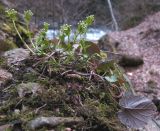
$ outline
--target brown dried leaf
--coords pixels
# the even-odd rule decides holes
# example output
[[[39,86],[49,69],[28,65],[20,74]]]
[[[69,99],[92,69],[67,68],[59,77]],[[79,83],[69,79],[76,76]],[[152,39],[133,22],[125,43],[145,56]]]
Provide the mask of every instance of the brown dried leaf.
[[[97,44],[96,44],[92,42],[88,43],[89,46],[88,47],[86,50],[89,55],[92,55],[98,53],[96,54],[100,54],[100,49]]]
[[[131,128],[140,128],[145,126],[152,117],[156,110],[156,107],[151,100],[143,96],[138,96],[134,95],[131,93],[126,93],[122,99],[120,99],[119,104],[121,107],[122,109],[119,113],[118,111],[118,116],[121,122],[125,125]]]

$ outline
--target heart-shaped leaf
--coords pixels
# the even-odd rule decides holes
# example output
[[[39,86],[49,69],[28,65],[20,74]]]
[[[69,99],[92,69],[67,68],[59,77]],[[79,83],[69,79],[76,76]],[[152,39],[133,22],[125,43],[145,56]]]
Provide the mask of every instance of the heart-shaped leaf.
[[[94,43],[90,41],[87,41],[85,44],[87,45],[86,52],[87,54],[91,56],[92,55],[96,54],[100,54],[100,49],[97,44]]]
[[[138,96],[134,95],[131,93],[126,93],[122,99],[120,99],[119,104],[121,107],[122,109],[119,113],[118,111],[118,116],[121,122],[125,125],[131,128],[140,128],[145,126],[152,117],[156,110],[156,107],[153,102],[149,99],[143,96]]]

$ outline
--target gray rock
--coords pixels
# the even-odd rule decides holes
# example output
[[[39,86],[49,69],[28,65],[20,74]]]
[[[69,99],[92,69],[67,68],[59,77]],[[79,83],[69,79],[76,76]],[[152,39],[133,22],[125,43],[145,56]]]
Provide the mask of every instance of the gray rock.
[[[5,124],[7,125],[1,125],[0,127],[0,131],[5,131],[10,130],[11,126],[10,124]]]
[[[12,78],[12,74],[7,71],[8,70],[0,69],[0,87],[6,86],[4,85],[8,83],[7,82],[11,80]]]
[[[34,129],[41,128],[46,126],[49,127],[47,126],[52,127],[53,127],[57,126],[61,124],[72,124],[83,122],[83,119],[79,117],[39,117],[29,122],[28,125],[29,129],[36,130]]]
[[[28,50],[20,48],[16,48],[18,49],[9,50],[11,51],[6,51],[4,54],[4,56],[7,60],[7,65],[10,66],[17,66],[22,64],[24,60],[26,60],[28,57],[29,59],[30,53]]]
[[[29,82],[27,83],[22,83],[17,86],[18,93],[21,98],[26,96],[28,94],[37,95],[37,94],[42,92],[42,85],[41,85],[38,83],[33,83],[35,82],[31,83],[33,82]]]

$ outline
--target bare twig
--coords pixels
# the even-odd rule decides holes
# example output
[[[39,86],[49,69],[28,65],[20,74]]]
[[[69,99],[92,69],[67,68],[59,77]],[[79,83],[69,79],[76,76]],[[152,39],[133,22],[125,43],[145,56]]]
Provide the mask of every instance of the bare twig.
[[[113,21],[115,26],[115,30],[118,31],[118,24],[114,15],[112,5],[110,0],[107,0],[109,7],[109,8],[111,15]]]
[[[47,104],[44,104],[44,105],[40,107],[35,110],[35,114],[37,114],[40,109],[44,108]]]

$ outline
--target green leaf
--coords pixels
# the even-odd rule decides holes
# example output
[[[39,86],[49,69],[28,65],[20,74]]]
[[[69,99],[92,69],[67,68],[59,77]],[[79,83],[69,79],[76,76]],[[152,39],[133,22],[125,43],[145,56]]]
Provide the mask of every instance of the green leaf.
[[[114,75],[110,76],[105,76],[105,79],[109,82],[113,83],[117,81],[117,77]]]
[[[64,34],[60,34],[59,37],[59,38],[63,43],[65,39],[65,35]]]
[[[86,45],[86,50],[85,50],[88,55],[91,56],[95,54],[99,54],[100,56],[100,50],[97,44],[96,44],[92,42],[88,41],[84,43],[86,44],[85,47]]]

